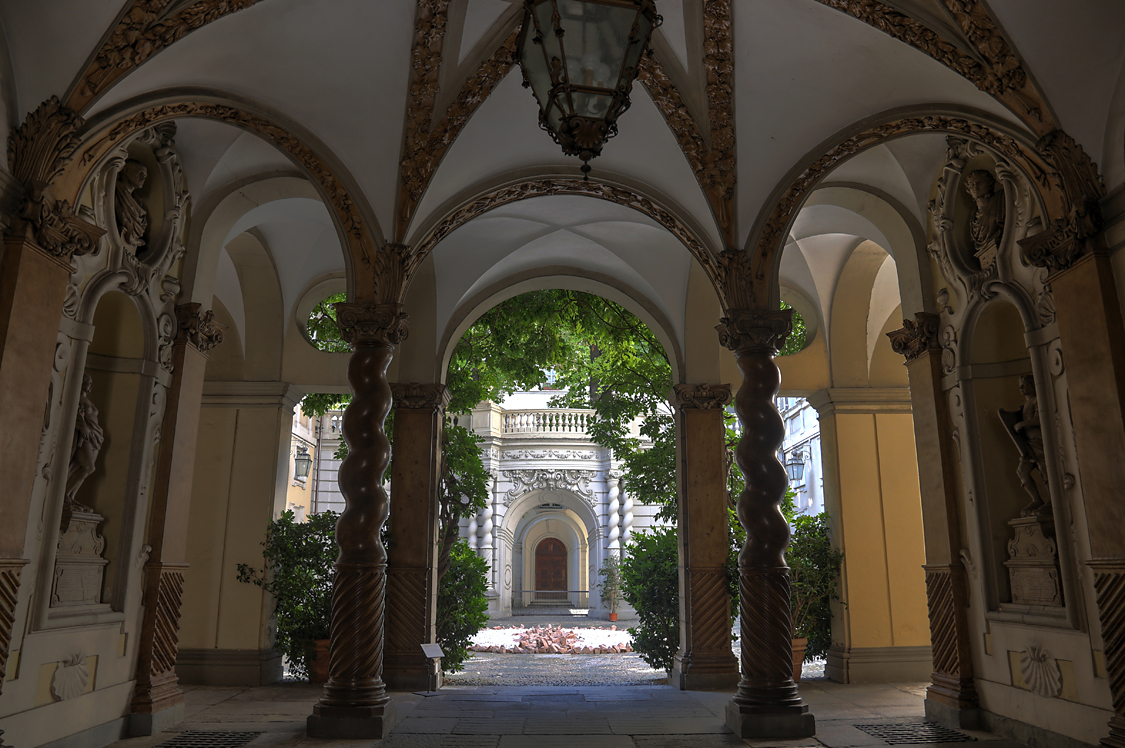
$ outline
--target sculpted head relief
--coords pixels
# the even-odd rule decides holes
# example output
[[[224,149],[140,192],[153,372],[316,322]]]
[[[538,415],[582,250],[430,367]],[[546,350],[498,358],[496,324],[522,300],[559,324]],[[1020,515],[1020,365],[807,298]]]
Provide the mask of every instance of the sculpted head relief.
[[[146,242],[144,235],[148,227],[147,209],[135,194],[136,190],[143,188],[148,176],[147,168],[138,161],[129,158],[118,172],[115,193],[115,210],[117,227],[123,243],[134,252],[144,246]]]

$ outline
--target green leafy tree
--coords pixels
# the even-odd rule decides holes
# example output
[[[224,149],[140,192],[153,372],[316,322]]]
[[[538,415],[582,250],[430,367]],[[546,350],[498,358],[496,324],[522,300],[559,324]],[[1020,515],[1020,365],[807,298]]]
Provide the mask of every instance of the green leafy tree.
[[[671,671],[679,644],[678,566],[677,531],[672,527],[658,527],[633,534],[621,563],[623,597],[637,612],[639,625],[627,629],[633,638],[633,648],[650,667]]]
[[[297,522],[293,511],[287,510],[267,527],[266,538],[262,543],[265,568],[255,568],[243,563],[237,565],[238,581],[258,586],[275,597],[277,628],[275,646],[289,661],[291,667],[299,676],[308,677],[309,648],[315,640],[328,639],[330,631],[333,566],[338,553],[335,541],[335,526],[339,515],[331,510],[310,516],[306,522]]]
[[[458,539],[450,550],[447,569],[440,582],[436,615],[437,619],[437,639],[443,650],[442,666],[443,672],[456,672],[462,669],[464,661],[470,657],[468,649],[473,635],[486,625],[488,620],[486,595],[488,564],[474,552],[465,539]]]
[[[615,555],[610,555],[605,559],[599,572],[600,580],[598,584],[601,600],[609,609],[611,614],[616,614],[620,603],[623,598],[621,564],[620,559]]]
[[[843,557],[843,552],[833,547],[830,538],[827,513],[814,515],[798,515],[792,518],[793,533],[786,557],[790,572],[792,617],[795,637],[807,637],[808,641],[805,657],[806,662],[825,655],[831,643],[831,601],[840,599],[837,591]]]

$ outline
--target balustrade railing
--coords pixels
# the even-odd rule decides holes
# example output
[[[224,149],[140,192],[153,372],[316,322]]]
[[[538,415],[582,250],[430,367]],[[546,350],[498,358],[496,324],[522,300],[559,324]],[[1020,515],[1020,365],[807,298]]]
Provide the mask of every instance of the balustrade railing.
[[[582,409],[538,409],[530,410],[506,411],[503,415],[503,435],[567,435],[580,436],[585,435],[588,423],[593,419],[593,411]]]

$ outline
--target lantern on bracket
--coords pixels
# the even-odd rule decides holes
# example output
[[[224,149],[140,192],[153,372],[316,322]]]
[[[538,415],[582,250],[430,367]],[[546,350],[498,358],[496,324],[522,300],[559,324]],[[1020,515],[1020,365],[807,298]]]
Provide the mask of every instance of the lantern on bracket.
[[[562,148],[566,155],[579,157],[583,162],[582,170],[588,180],[589,160],[599,155],[605,142],[617,133],[617,119],[630,105],[629,92],[652,32],[661,22],[653,0],[525,0],[525,13],[517,48],[525,86],[531,88],[540,106],[540,124]]]
[[[796,451],[789,456],[785,463],[785,468],[791,484],[799,485],[804,483],[805,464],[808,457],[807,453],[803,451]]]

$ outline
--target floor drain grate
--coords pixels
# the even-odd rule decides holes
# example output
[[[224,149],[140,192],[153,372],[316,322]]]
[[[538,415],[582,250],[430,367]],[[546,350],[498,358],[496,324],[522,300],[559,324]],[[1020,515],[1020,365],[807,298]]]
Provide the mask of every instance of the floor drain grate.
[[[169,740],[159,744],[156,748],[240,748],[247,745],[261,734],[261,731],[247,732],[189,730],[180,733]]]
[[[891,745],[973,742],[976,738],[946,727],[933,723],[900,723],[896,724],[854,724],[856,728]]]

